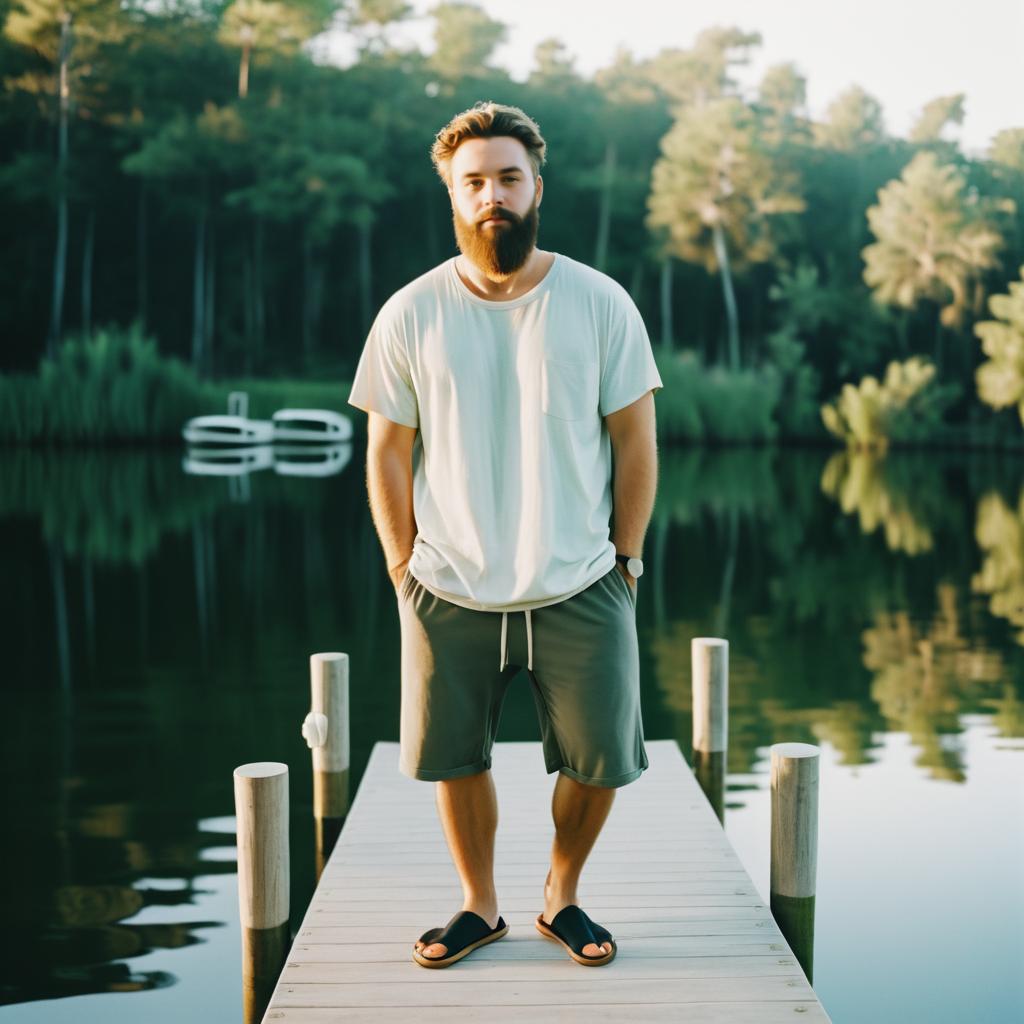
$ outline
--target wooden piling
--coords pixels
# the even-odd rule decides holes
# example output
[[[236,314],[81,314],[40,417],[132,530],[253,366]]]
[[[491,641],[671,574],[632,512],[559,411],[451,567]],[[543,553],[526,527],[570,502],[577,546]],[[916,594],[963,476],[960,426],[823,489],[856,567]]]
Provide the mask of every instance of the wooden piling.
[[[240,766],[234,770],[234,785],[237,837],[240,922],[242,935],[243,1019],[248,1024],[261,1020],[285,961],[290,944],[289,917],[288,768],[284,763],[258,762]]]
[[[819,774],[820,752],[818,746],[802,743],[782,743],[771,746],[771,823],[770,906],[779,926],[804,970],[808,980],[812,981],[817,850]]]
[[[349,659],[346,653],[328,652],[310,655],[311,710],[304,724],[303,733],[312,750],[314,820],[316,831],[316,870],[318,879],[337,839],[349,807],[350,792]]]
[[[725,764],[728,740],[728,641],[720,638],[697,637],[691,640],[692,697],[693,719],[693,768],[698,781],[720,821],[724,821]]]

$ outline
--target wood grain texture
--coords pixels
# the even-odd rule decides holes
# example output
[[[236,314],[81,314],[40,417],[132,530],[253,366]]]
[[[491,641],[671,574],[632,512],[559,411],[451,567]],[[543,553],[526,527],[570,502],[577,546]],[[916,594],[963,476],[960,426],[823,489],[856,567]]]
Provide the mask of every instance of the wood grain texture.
[[[770,893],[788,897],[804,898],[815,896],[817,849],[819,771],[819,747],[803,743],[781,743],[771,746],[770,786],[771,790],[771,820]]]
[[[693,715],[692,736],[693,750],[710,753],[724,752],[727,746],[728,728],[728,663],[729,645],[727,640],[716,638],[696,637],[691,640],[691,678]]]
[[[829,1020],[673,741],[647,742],[650,769],[640,779],[617,792],[611,815],[582,875],[580,904],[616,935],[620,954],[607,968],[582,968],[535,931],[551,844],[550,797],[554,779],[545,774],[540,744],[502,743],[494,746],[493,769],[500,807],[495,869],[501,910],[510,927],[509,935],[444,971],[425,971],[411,960],[412,943],[423,930],[443,923],[461,906],[461,892],[434,809],[433,786],[408,779],[397,772],[398,744],[376,744],[344,829],[296,937],[264,1020],[308,1024],[350,1019],[362,1021],[559,1022],[686,1021],[692,1024],[771,1024]]]
[[[288,831],[289,802],[287,765],[277,762],[257,762],[240,766],[234,770],[240,922],[243,929],[259,931],[277,928],[289,920],[289,854]]]

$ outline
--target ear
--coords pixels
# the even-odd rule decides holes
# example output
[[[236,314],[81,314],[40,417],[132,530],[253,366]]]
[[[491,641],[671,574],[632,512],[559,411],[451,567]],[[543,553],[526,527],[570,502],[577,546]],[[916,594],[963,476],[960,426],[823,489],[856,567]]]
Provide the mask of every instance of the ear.
[[[543,179],[538,173],[536,180],[536,204],[539,208],[542,199],[543,191]]]

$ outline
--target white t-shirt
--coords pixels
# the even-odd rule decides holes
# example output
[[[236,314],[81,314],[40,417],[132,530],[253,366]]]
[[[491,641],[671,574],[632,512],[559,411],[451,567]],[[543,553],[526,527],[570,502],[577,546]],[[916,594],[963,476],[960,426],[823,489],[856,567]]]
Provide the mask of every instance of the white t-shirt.
[[[489,301],[473,294],[459,278],[453,257],[401,288],[381,307],[366,341],[348,403],[418,430],[413,447],[413,501],[417,532],[408,571],[430,592],[454,604],[477,610],[514,611],[554,604],[585,589],[615,566],[615,549],[610,538],[612,449],[604,417],[662,386],[642,317],[626,291],[611,277],[557,253],[545,277],[529,291],[511,301]]]

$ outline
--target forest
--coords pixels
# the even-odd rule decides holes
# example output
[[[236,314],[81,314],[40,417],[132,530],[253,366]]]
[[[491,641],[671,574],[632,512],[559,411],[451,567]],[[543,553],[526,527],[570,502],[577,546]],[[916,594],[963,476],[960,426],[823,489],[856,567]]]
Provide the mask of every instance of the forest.
[[[905,139],[888,133],[881,103],[857,85],[834,97],[818,121],[807,113],[806,81],[795,63],[771,65],[754,85],[739,81],[763,39],[738,27],[710,27],[643,60],[624,50],[590,77],[576,72],[570,40],[547,39],[537,46],[530,76],[518,82],[493,59],[509,28],[471,3],[444,2],[431,9],[433,44],[428,53],[395,43],[395,28],[414,14],[402,0],[295,1],[0,0],[0,440],[107,440],[175,437],[185,415],[221,410],[228,389],[251,386],[273,403],[285,389],[339,410],[374,313],[393,291],[455,252],[448,198],[427,154],[436,132],[456,113],[485,98],[520,106],[539,123],[548,147],[539,244],[608,272],[630,292],[645,318],[666,387],[659,395],[659,436],[688,441],[831,440],[857,448],[912,444],[1018,446],[1024,436],[1024,126],[1006,126],[982,152],[965,152],[954,139],[970,97],[945,94],[925,104]],[[357,57],[348,67],[332,61],[326,41],[343,35]]]

